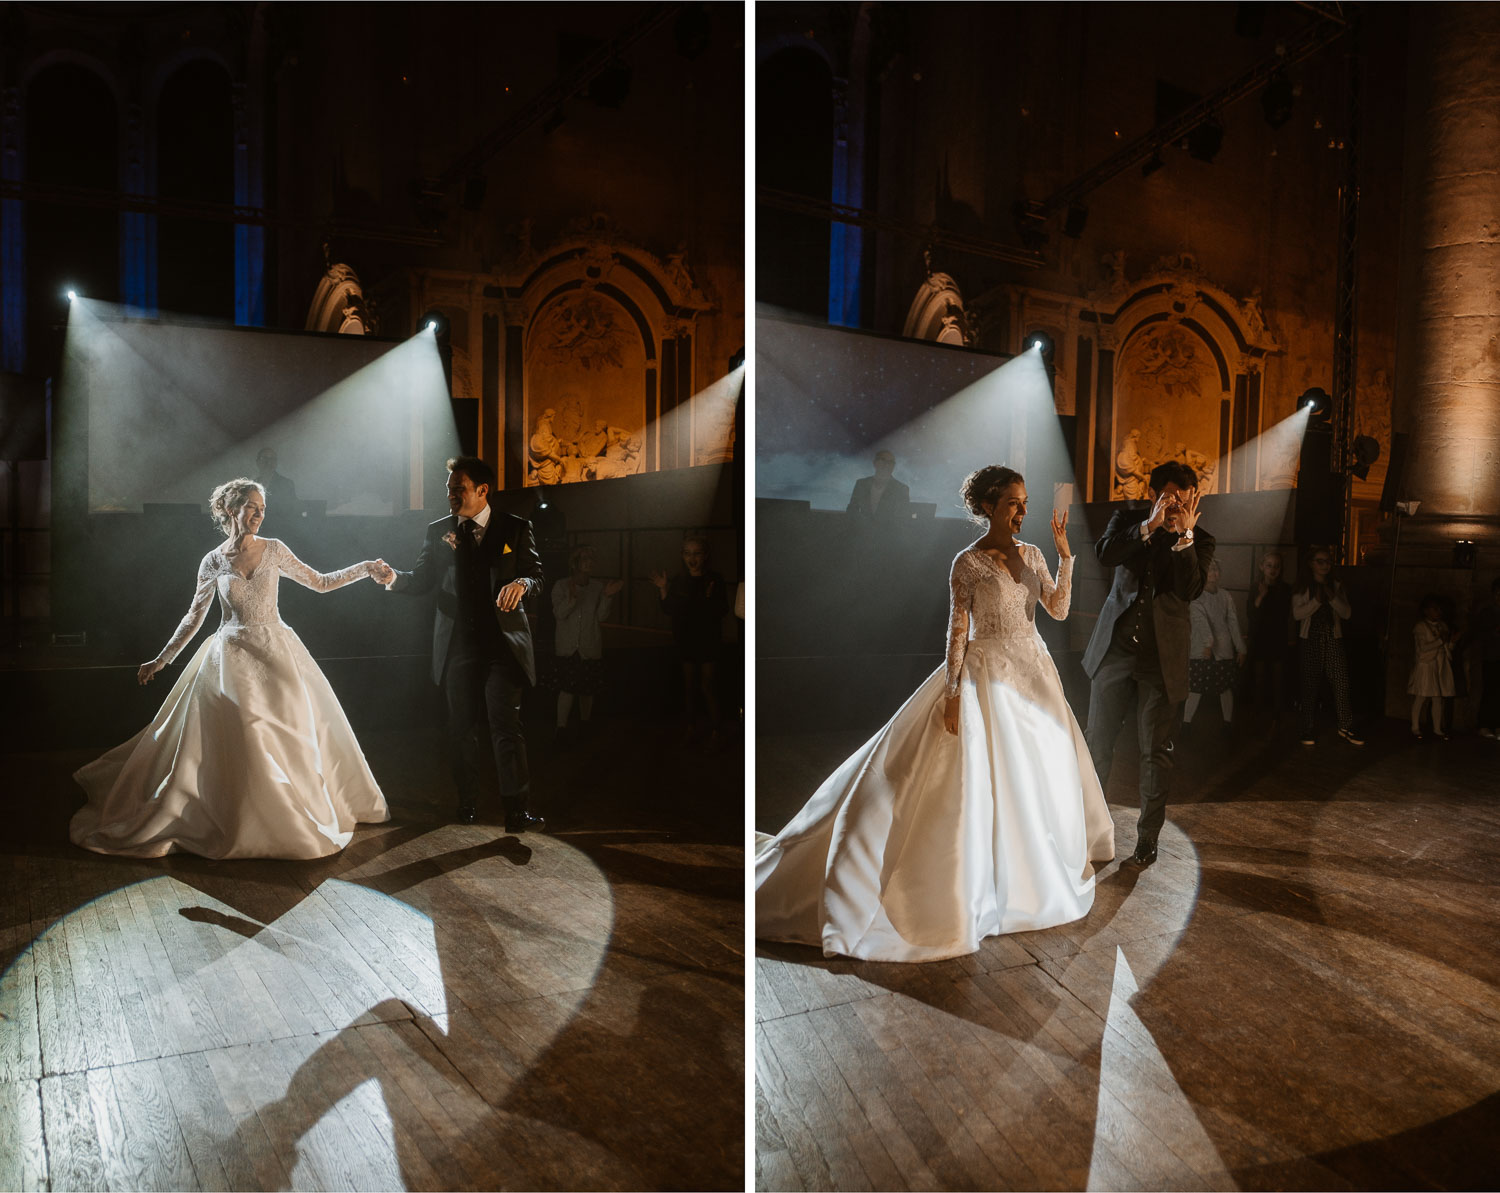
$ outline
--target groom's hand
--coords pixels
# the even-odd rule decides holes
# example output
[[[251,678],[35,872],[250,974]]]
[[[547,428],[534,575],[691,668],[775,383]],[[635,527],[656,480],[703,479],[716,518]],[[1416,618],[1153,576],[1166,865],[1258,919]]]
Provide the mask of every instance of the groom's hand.
[[[502,612],[510,612],[519,607],[527,592],[527,585],[520,581],[512,581],[500,589],[496,599],[496,605]]]

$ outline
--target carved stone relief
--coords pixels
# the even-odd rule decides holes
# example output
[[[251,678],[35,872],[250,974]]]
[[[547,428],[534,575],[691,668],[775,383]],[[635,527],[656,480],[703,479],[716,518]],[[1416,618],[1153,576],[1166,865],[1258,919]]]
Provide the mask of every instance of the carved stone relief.
[[[1213,492],[1217,477],[1220,402],[1225,393],[1208,344],[1193,330],[1172,319],[1143,325],[1127,340],[1117,359],[1114,433],[1116,449],[1112,500],[1144,498],[1147,477],[1154,466],[1172,458],[1188,464],[1198,473],[1202,492]]]
[[[647,355],[636,327],[620,303],[596,290],[575,290],[559,296],[540,311],[531,328],[526,363],[529,406],[535,413],[528,442],[527,485],[568,483],[634,474],[642,469],[645,428],[641,413]]]

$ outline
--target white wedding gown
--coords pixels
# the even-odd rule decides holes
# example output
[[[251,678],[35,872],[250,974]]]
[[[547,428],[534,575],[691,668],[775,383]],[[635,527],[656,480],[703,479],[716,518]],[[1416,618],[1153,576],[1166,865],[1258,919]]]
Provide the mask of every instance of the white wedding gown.
[[[758,838],[756,854],[756,936],[821,946],[824,954],[907,963],[973,954],[985,936],[1043,929],[1084,917],[1095,894],[1092,862],[1114,857],[1113,823],[1081,731],[1065,699],[1060,678],[1033,620],[1038,601],[1059,621],[1068,615],[1072,559],[1062,561],[1055,585],[1039,549],[1022,543],[1020,581],[985,553],[968,547],[952,563],[948,657],[887,724],[829,778],[779,835]],[[949,735],[942,721],[946,695],[960,695],[960,733]]]
[[[89,800],[73,817],[69,835],[76,844],[101,853],[155,858],[180,849],[209,858],[254,857],[309,859],[336,853],[349,843],[355,823],[387,821],[389,810],[330,685],[297,635],[279,619],[277,593],[282,574],[317,592],[327,592],[370,575],[369,561],[328,575],[314,572],[277,539],[267,539],[259,565],[245,578],[217,548],[202,559],[193,603],[160,657],[169,663],[196,634],[217,592],[223,621],[185,666],[153,721],[136,736],[75,773]]]

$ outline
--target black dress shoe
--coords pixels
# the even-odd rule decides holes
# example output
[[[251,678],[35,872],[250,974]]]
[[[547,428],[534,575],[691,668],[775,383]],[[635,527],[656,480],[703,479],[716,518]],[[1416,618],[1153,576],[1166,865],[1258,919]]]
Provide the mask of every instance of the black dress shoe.
[[[457,823],[466,824],[473,824],[476,820],[476,808],[471,805],[459,805],[455,819]]]
[[[544,831],[546,826],[545,818],[524,811],[506,812],[504,823],[505,831],[509,833],[520,833],[528,831]]]
[[[1158,850],[1156,841],[1143,841],[1138,843],[1133,854],[1127,860],[1127,864],[1144,867],[1153,864],[1157,859]]]

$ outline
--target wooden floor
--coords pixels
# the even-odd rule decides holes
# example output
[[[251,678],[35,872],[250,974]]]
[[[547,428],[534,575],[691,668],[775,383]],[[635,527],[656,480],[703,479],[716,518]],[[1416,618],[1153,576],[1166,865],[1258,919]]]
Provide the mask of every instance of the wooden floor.
[[[67,777],[92,751],[4,758],[7,834],[0,859],[0,1189],[314,1189],[743,1188],[744,1175],[743,860],[738,756],[683,753],[662,742],[604,743],[592,760],[534,759],[540,787],[549,787],[557,834],[506,835],[497,823],[444,824],[449,793],[436,736],[414,734],[365,743],[373,767],[398,815],[391,824],[360,829],[344,853],[320,862],[211,862],[184,855],[146,862],[97,857],[67,844],[66,820],[82,799]],[[717,789],[735,815],[694,817],[652,791],[691,791],[698,802]],[[655,768],[638,783],[601,781],[622,749],[640,750]]]
[[[1362,751],[1326,738],[1313,750],[1286,739],[1224,741],[1216,720],[1182,745],[1159,863],[1144,871],[1104,869],[1091,915],[1073,926],[989,940],[972,958],[910,966],[822,958],[814,949],[762,944],[756,956],[756,1182],[763,1189],[1049,1188],[1190,1189],[1496,1188],[1500,1165],[1500,743],[1472,737],[1416,744],[1395,721]],[[763,741],[758,764],[758,828],[776,830],[824,775],[859,743],[846,734]],[[1134,777],[1128,759],[1110,787],[1121,858],[1134,848]]]

